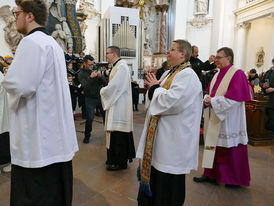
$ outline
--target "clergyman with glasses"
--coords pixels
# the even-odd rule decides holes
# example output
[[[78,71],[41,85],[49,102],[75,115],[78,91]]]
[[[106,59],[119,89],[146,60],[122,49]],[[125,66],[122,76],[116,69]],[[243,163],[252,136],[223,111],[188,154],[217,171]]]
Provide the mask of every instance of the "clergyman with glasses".
[[[16,16],[16,24],[17,30],[26,36],[19,43],[14,59],[9,68],[9,71],[5,77],[2,85],[9,95],[10,135],[10,145],[12,169],[11,174],[11,183],[10,206],[33,205],[57,205],[70,206],[72,203],[72,188],[73,184],[72,165],[72,159],[78,148],[69,91],[69,87],[67,83],[67,78],[65,60],[63,51],[54,39],[46,32],[45,27],[48,14],[46,4],[44,0],[15,0],[17,7],[13,14]]]
[[[92,128],[92,124],[94,117],[94,111],[97,106],[103,117],[103,121],[104,121],[105,113],[102,108],[100,97],[100,89],[106,85],[107,84],[106,80],[102,74],[98,71],[93,68],[95,68],[95,64],[94,59],[91,55],[86,55],[83,60],[83,64],[84,68],[79,72],[78,77],[79,80],[83,88],[83,90],[85,98],[86,116],[85,129],[85,136],[83,142],[84,144],[88,144],[90,140],[91,136]]]
[[[185,198],[185,175],[198,168],[199,141],[200,125],[202,110],[202,104],[203,100],[202,87],[198,77],[191,68],[190,60],[191,52],[191,47],[190,43],[184,40],[175,40],[168,51],[167,56],[167,60],[171,68],[164,73],[160,81],[156,77],[153,73],[147,74],[145,83],[148,89],[147,100],[148,108],[143,131],[140,140],[137,152],[136,157],[141,159],[138,174],[140,185],[138,199],[138,206],[158,206],[183,205]]]
[[[205,120],[204,127],[205,144],[202,165],[204,169],[204,174],[200,177],[194,177],[194,182],[201,182],[212,181],[227,185],[250,186],[250,173],[248,159],[248,149],[247,145],[248,141],[246,122],[245,101],[249,101],[251,100],[249,87],[247,78],[244,72],[240,69],[236,69],[233,65],[234,54],[231,48],[223,47],[218,50],[215,59],[215,64],[220,70],[215,74],[206,91],[206,94],[204,98],[204,116]]]
[[[107,86],[102,88],[100,92],[102,101],[103,107],[106,111],[106,119],[105,123],[106,139],[107,154],[106,169],[109,171],[113,171],[126,169],[128,165],[128,162],[132,162],[132,159],[135,158],[135,150],[133,136],[133,120],[132,101],[131,78],[131,71],[126,62],[120,58],[120,48],[116,46],[111,46],[107,48],[106,54],[106,58],[107,62],[113,65],[109,78],[109,82]]]

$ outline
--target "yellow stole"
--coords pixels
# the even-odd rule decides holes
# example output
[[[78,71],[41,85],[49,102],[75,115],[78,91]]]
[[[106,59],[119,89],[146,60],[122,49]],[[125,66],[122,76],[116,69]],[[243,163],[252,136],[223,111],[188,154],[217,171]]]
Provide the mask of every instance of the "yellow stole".
[[[141,165],[141,169],[139,165],[138,171],[138,175],[140,182],[140,190],[141,192],[145,192],[148,196],[152,195],[149,184],[150,182],[151,165],[152,157],[153,146],[159,119],[160,119],[160,116],[151,116],[151,117],[147,131],[145,147],[144,151],[143,160]],[[174,68],[168,75],[169,75],[163,86],[163,88],[167,89],[167,91],[170,87],[173,80],[177,73],[181,71],[185,68],[190,66],[192,65],[188,62],[185,63],[180,65]]]

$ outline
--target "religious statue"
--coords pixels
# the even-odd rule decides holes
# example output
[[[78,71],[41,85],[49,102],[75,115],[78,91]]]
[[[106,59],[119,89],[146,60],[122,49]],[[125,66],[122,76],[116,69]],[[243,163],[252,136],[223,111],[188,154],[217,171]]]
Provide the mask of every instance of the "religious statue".
[[[211,20],[206,17],[206,16],[208,13],[208,5],[209,1],[207,0],[195,0],[195,3],[194,8],[195,6],[194,13],[194,17],[190,22],[191,25],[197,28],[201,28],[209,23]]]
[[[95,9],[94,2],[93,0],[81,0],[79,8],[77,9],[77,13],[80,13],[85,15],[88,19],[92,19],[97,17],[100,18],[101,14]],[[82,34],[84,34],[83,32]]]
[[[265,52],[263,51],[263,47],[259,48],[261,49],[256,53],[256,66],[259,67],[263,65],[264,64],[264,60]]]
[[[145,37],[144,48],[144,55],[152,55],[152,50],[150,46],[150,42],[149,35],[148,33]]]
[[[62,18],[63,31],[65,32],[67,40],[67,48],[73,48],[73,40],[71,32],[68,25],[66,21],[66,19],[67,18],[63,17]]]
[[[196,7],[195,12],[195,14],[207,14],[208,12],[208,0],[195,0],[195,9]]]
[[[145,31],[151,24],[153,28],[153,24],[155,21],[155,16],[156,14],[155,13],[157,12],[153,11],[153,6],[147,6],[145,7],[144,8],[144,15],[145,19],[144,17]]]
[[[23,37],[23,35],[18,32],[16,27],[16,23],[15,19],[10,10],[10,6],[4,6],[0,8],[0,15],[3,19],[6,24],[6,26],[2,29],[4,30],[4,34],[5,40],[9,46],[13,54],[14,54],[18,45],[20,41]]]
[[[151,39],[155,40],[153,41],[157,41],[155,38],[154,33],[154,29],[158,22],[156,22],[156,13],[155,8],[151,2],[144,7],[144,21],[143,19],[144,25],[144,40],[143,44],[144,48],[144,55],[152,55],[155,50],[155,43],[153,46],[151,43]]]
[[[67,38],[66,34],[62,29],[62,28],[60,24],[56,24],[55,27],[56,30],[52,33],[52,36],[64,51],[68,50],[67,49]]]
[[[50,14],[51,12],[51,15],[60,21],[61,21],[62,15],[61,16],[60,4],[60,0],[49,0],[47,1],[49,12]]]

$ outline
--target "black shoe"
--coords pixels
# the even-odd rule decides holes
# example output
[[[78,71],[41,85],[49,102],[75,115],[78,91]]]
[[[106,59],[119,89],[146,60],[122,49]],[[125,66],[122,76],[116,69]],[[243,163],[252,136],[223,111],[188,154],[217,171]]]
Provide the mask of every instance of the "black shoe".
[[[206,176],[202,175],[201,177],[194,177],[193,180],[195,182],[208,182],[213,181],[211,179]]]
[[[126,166],[121,166],[117,164],[113,164],[111,165],[107,165],[106,169],[109,171],[113,171],[122,170],[127,168],[127,164]]]
[[[238,185],[225,184],[225,187],[234,188],[240,188],[242,186]]]
[[[90,137],[85,137],[83,141],[84,144],[88,144],[90,139]]]

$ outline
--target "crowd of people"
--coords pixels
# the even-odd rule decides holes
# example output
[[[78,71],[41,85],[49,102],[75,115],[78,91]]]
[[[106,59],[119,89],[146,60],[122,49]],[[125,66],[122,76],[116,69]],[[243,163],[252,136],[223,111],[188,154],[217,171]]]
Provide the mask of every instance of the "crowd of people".
[[[233,66],[234,56],[232,48],[224,47],[217,50],[216,56],[211,55],[205,63],[198,58],[198,47],[180,39],[173,41],[167,53],[167,60],[156,74],[148,72],[144,81],[147,89],[145,106],[146,116],[139,144],[136,153],[133,135],[133,110],[138,111],[139,84],[131,79],[131,72],[126,62],[120,58],[120,48],[116,46],[108,46],[106,53],[106,59],[108,63],[96,64],[93,57],[82,52],[76,56],[70,47],[65,55],[56,41],[46,33],[45,26],[48,14],[45,0],[15,0],[17,7],[14,12],[17,30],[25,36],[18,46],[14,59],[10,56],[1,59],[0,86],[0,119],[0,164],[7,164],[11,162],[11,168],[2,169],[6,171],[11,170],[11,187],[10,202],[11,206],[32,205],[72,205],[73,172],[72,160],[78,148],[73,115],[77,102],[86,121],[83,143],[88,144],[92,138],[92,126],[95,111],[102,116],[106,135],[106,170],[110,171],[125,170],[135,157],[141,160],[136,174],[140,183],[138,198],[138,206],[182,206],[185,200],[186,175],[198,168],[200,126],[203,112],[205,144],[204,143],[202,165],[204,172],[202,176],[193,178],[195,182],[211,181],[227,185],[250,186],[250,178],[247,145],[248,140],[246,124],[245,102],[251,100],[249,81],[254,85],[260,85],[265,93],[269,96],[267,129],[274,130],[274,104],[273,100],[274,90],[274,58],[272,61],[273,65],[258,82],[255,70],[251,70],[248,79],[242,70]]]

